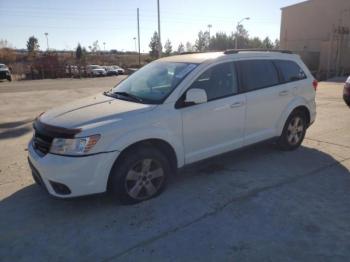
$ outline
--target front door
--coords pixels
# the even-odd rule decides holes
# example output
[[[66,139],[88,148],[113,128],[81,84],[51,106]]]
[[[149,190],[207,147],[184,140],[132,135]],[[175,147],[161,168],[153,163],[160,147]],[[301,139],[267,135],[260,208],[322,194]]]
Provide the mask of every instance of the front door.
[[[236,73],[233,62],[216,65],[206,71],[192,84],[190,88],[200,88],[206,91],[208,99],[206,103],[182,107],[181,110],[183,126],[183,140],[185,151],[185,160],[186,164],[190,163],[241,147],[243,143],[246,98],[245,94],[238,94],[238,87]]]

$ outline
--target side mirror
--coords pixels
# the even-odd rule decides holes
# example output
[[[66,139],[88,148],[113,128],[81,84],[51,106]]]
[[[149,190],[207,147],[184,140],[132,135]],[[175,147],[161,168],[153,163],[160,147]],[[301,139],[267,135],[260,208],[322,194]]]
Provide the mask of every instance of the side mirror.
[[[193,89],[189,89],[186,93],[186,97],[185,102],[187,104],[197,104],[206,103],[207,101],[207,95],[205,90],[204,89],[194,88]]]

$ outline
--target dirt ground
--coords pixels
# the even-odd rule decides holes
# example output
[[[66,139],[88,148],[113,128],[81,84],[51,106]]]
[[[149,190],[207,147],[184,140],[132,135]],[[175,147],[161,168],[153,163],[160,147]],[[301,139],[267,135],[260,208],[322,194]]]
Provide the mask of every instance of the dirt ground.
[[[32,134],[31,121],[40,113],[54,106],[82,97],[109,89],[123,77],[108,77],[91,79],[68,79],[13,82],[0,82],[0,261],[206,261],[350,261],[350,110],[342,100],[342,83],[320,83],[317,95],[318,114],[315,124],[308,130],[306,138],[301,148],[293,152],[280,152],[269,144],[259,145],[211,159],[181,170],[161,196],[146,202],[131,206],[122,206],[108,196],[102,195],[69,200],[56,200],[49,197],[33,183],[27,163],[27,144]]]

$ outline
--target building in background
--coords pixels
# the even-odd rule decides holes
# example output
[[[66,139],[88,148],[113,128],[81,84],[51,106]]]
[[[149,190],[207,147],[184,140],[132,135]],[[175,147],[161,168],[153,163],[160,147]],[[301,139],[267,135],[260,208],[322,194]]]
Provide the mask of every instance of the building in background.
[[[282,8],[281,30],[280,35],[281,49],[287,49],[300,54],[304,61],[309,67],[312,72],[322,79],[338,75],[350,74],[350,0],[310,0],[300,3]]]

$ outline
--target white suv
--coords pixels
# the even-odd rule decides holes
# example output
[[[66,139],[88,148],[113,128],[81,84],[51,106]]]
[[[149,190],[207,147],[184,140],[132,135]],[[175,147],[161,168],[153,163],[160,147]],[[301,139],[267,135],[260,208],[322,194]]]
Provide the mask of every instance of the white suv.
[[[35,134],[29,144],[29,161],[35,181],[44,186],[51,195],[64,198],[110,191],[125,203],[132,203],[152,198],[162,191],[170,175],[175,173],[176,169],[191,163],[265,140],[275,138],[281,148],[287,150],[296,149],[302,143],[306,130],[315,121],[315,92],[317,84],[307,68],[298,56],[287,52],[243,51],[232,50],[224,52],[188,54],[163,58],[148,64],[107,92],[83,99],[46,112],[39,116],[34,123]]]

